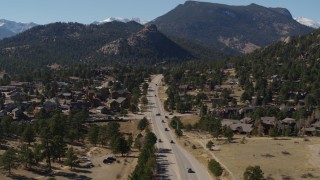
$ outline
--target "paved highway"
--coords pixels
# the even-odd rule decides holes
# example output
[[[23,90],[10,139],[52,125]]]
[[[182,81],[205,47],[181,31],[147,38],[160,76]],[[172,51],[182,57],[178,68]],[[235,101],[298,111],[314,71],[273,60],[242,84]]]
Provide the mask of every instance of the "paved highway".
[[[158,139],[161,139],[162,143],[158,141],[156,145],[159,150],[158,157],[158,163],[160,164],[160,168],[158,168],[158,173],[159,175],[157,179],[187,180],[210,180],[211,178],[207,170],[207,168],[200,164],[195,158],[176,142],[175,136],[174,132],[171,132],[165,117],[166,116],[159,98],[158,91],[158,86],[161,83],[162,75],[157,75],[149,84],[149,88],[147,96],[149,104],[148,107],[148,119],[151,119],[152,128]],[[190,167],[194,172],[187,172]],[[166,127],[169,131],[165,131]],[[174,143],[170,143],[172,139]]]

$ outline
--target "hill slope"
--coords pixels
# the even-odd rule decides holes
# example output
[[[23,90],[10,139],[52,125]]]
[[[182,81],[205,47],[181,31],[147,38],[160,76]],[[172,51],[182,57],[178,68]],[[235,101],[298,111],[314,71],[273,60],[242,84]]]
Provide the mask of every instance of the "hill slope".
[[[166,60],[173,59],[180,60],[194,58],[189,52],[185,50],[168,38],[158,31],[156,25],[149,25],[140,31],[130,36],[129,38],[125,39],[122,38],[107,44],[100,49],[101,53],[107,56],[120,57],[126,59],[134,58],[135,59],[140,58],[138,59],[145,58]]]
[[[293,19],[290,13],[287,9],[279,8],[267,8],[254,4],[246,6],[231,6],[219,4],[192,1],[188,1],[178,6],[166,14],[157,18],[151,22],[156,25],[160,31],[170,36],[177,36],[183,38],[197,41],[222,50],[223,51],[238,53],[248,53],[260,47],[263,47],[288,36],[304,34],[312,31],[312,28],[307,27],[300,24]]]

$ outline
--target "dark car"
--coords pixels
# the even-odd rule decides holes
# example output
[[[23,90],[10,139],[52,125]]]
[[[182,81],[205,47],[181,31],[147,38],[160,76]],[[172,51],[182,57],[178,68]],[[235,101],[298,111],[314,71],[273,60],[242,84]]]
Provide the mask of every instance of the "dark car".
[[[170,143],[174,144],[174,142],[175,141],[171,140]]]
[[[163,123],[165,123],[165,121],[163,120],[160,121]]]
[[[162,114],[158,113],[157,112],[156,116],[160,116]]]
[[[190,168],[188,168],[188,173],[194,173],[194,171]]]
[[[165,128],[165,131],[168,131],[168,128]]]
[[[161,143],[163,141],[160,139],[157,141]]]
[[[105,164],[111,164],[115,161],[117,160],[113,157],[109,157],[103,160],[104,165]]]

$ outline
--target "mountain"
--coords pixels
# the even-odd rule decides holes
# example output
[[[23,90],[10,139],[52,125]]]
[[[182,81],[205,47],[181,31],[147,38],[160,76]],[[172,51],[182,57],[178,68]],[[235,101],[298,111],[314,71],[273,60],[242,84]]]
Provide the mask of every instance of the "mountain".
[[[303,25],[311,27],[317,29],[320,27],[320,23],[317,22],[313,20],[307,18],[301,17],[297,17],[299,18],[295,18],[296,21]]]
[[[287,36],[305,34],[312,31],[313,29],[300,24],[293,19],[289,11],[283,8],[268,8],[255,4],[251,4],[247,6],[231,6],[205,2],[187,1],[167,13],[155,19],[149,23],[157,26],[160,31],[169,36],[176,36],[182,38],[200,42],[209,46],[217,48],[224,52],[230,52],[235,54],[252,52],[254,50],[263,47],[287,37]]]
[[[17,35],[0,41],[0,71],[4,70],[9,73],[14,74],[18,74],[32,71],[35,69],[46,67],[52,64],[58,64],[62,66],[73,66],[77,64],[103,64],[118,63],[151,64],[166,61],[172,61],[179,62],[190,59],[225,59],[225,55],[210,47],[207,47],[189,40],[168,37],[159,32],[155,25],[148,25],[144,26],[134,21],[125,23],[116,21],[113,21],[98,25],[91,24],[87,25],[76,23],[54,23],[46,25],[39,25]]]
[[[99,51],[106,56],[119,57],[126,59],[139,59],[143,58],[156,60],[155,59],[167,60],[172,59],[180,60],[193,58],[193,56],[187,51],[182,48],[174,42],[158,31],[156,25],[147,25],[143,29],[127,38],[126,39],[122,38],[112,42],[108,43],[102,47]]]
[[[36,68],[46,67],[48,65],[55,63],[62,65],[73,65],[82,62],[94,61],[95,59],[89,59],[99,49],[108,42],[111,42],[120,38],[127,38],[132,34],[137,32],[143,28],[143,26],[135,22],[122,23],[114,21],[115,22],[106,23],[102,25],[85,25],[77,23],[54,23],[46,25],[40,25],[10,38],[3,39],[0,43],[0,69],[4,69],[8,72],[21,72]]]
[[[21,23],[7,20],[3,19],[0,19],[0,39],[2,39],[6,37],[10,37],[17,34],[25,31],[33,27],[37,26],[37,24],[33,23]]]
[[[143,25],[147,23],[149,21],[145,20],[144,20],[140,18],[130,18],[132,19],[117,17],[110,17],[106,19],[101,21],[96,21],[91,24],[94,24],[99,25],[110,22],[115,21],[127,23],[127,22],[134,21],[138,23]]]

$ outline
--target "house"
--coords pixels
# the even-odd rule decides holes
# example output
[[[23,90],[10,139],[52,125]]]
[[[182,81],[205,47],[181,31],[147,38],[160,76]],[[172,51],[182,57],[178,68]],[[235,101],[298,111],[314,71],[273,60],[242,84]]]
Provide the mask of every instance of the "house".
[[[110,109],[109,111],[105,106],[100,106],[96,108],[96,112],[98,113],[105,114],[109,114],[110,113]]]
[[[264,133],[267,134],[269,133],[269,129],[272,127],[275,127],[277,125],[277,121],[275,117],[261,117],[261,123],[264,128]]]
[[[107,107],[111,110],[118,110],[119,108],[119,104],[118,103],[115,99],[111,99],[109,100],[108,100],[106,104],[107,104]]]
[[[250,124],[247,124],[239,123],[235,123],[237,124],[232,124],[229,126],[233,132],[239,133],[242,134],[250,134],[252,132],[253,128],[252,126],[254,125]]]
[[[10,112],[14,109],[18,107],[17,104],[13,103],[4,103],[4,110],[8,112]]]
[[[124,97],[120,97],[116,99],[116,101],[119,105],[120,108],[128,108],[129,106],[127,99]]]
[[[77,102],[71,102],[70,105],[70,110],[84,110],[88,109],[87,103],[86,105],[85,103],[80,101],[75,101]]]
[[[21,119],[19,118],[23,117],[23,112],[20,108],[16,108],[12,110],[13,118],[14,119]]]
[[[43,110],[44,108],[47,112],[51,112],[57,110],[58,106],[57,102],[53,99],[49,99],[51,100],[47,100],[47,101],[43,103]]]

